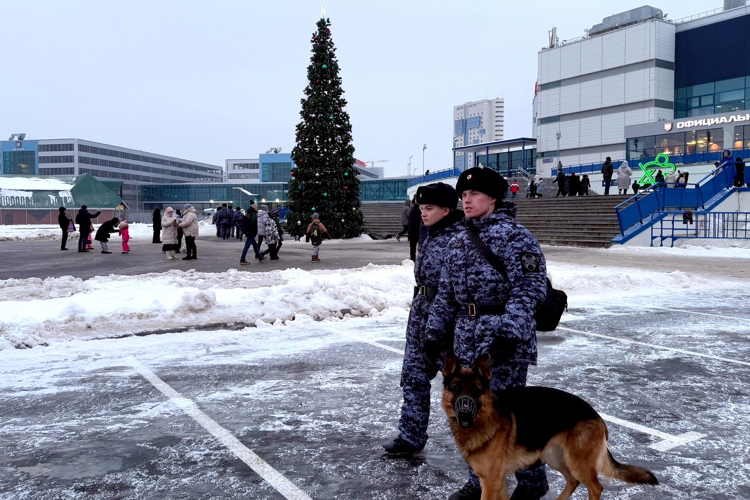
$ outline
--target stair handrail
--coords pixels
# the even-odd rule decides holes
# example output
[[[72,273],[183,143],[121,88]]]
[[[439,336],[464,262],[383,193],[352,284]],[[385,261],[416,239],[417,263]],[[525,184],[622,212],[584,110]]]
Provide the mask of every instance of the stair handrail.
[[[669,207],[675,207],[681,210],[688,208],[693,209],[704,208],[708,201],[721,191],[727,188],[733,188],[736,175],[736,165],[734,163],[718,167],[696,183],[681,183],[679,188],[677,183],[657,183],[647,188],[616,206],[615,208],[621,233],[624,236],[626,230],[639,223],[642,224],[645,219],[659,212],[663,212]],[[679,196],[673,196],[674,190],[679,190]],[[690,191],[695,191],[694,195],[686,196]],[[687,187],[692,187],[688,191]],[[631,208],[635,205],[635,209]]]

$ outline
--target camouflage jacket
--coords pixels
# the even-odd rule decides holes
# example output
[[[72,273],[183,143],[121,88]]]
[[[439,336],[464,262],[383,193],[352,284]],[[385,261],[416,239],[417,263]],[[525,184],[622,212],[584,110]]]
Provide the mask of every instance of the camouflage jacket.
[[[504,277],[491,266],[471,241],[465,231],[458,233],[451,239],[442,270],[438,294],[431,309],[426,330],[426,340],[434,340],[443,343],[455,321],[454,350],[463,365],[472,363],[482,353],[488,351],[493,341],[501,337],[516,342],[515,352],[511,354],[509,361],[536,363],[537,350],[534,313],[546,294],[546,263],[536,238],[523,226],[515,222],[516,205],[504,203],[487,217],[472,220],[482,241],[504,262],[508,278]],[[488,305],[505,304],[505,312],[501,314],[471,316],[468,308],[470,303]]]
[[[460,213],[454,212],[438,227],[430,229],[429,236],[425,241],[418,253],[414,271],[416,286],[439,287],[440,277],[449,242],[458,232],[463,231],[465,227],[461,220]],[[420,350],[423,346],[425,327],[434,298],[426,295],[418,295],[413,298],[407,328],[407,338],[416,342]]]

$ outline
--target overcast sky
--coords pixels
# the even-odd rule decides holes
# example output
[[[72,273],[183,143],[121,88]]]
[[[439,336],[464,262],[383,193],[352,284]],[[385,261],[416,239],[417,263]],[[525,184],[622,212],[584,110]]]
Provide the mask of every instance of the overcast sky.
[[[29,139],[79,138],[219,165],[229,158],[254,158],[273,146],[291,152],[311,53],[310,37],[320,16],[321,0],[274,0],[264,1],[130,0],[118,2],[97,0],[0,0],[3,21],[0,36],[4,59],[1,82],[0,138],[24,131]],[[575,38],[608,15],[644,5],[642,1],[563,1],[331,0],[326,1],[353,129],[356,158],[382,160],[388,176],[406,175],[409,156],[418,173],[422,171],[422,145],[426,142],[425,167],[434,171],[451,166],[452,107],[462,102],[504,96],[506,104],[505,139],[531,135],[532,100],[537,71],[537,53],[547,42],[548,30],[556,25],[560,40]],[[676,19],[723,6],[721,0],[655,0],[652,4]]]

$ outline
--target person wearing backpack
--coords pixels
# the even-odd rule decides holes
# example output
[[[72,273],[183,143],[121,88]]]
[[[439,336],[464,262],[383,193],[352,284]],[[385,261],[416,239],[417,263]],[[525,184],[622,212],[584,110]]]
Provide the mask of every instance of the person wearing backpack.
[[[426,362],[433,367],[441,367],[443,346],[453,334],[453,350],[463,366],[471,366],[481,354],[489,353],[492,360],[491,389],[494,393],[525,386],[529,365],[537,362],[536,313],[548,293],[545,258],[535,237],[515,220],[516,204],[503,202],[508,182],[493,169],[474,167],[462,172],[455,188],[462,201],[466,219],[466,230],[459,232],[449,241],[436,297],[431,308],[424,334],[423,354]],[[549,489],[544,464],[537,462],[515,474],[519,484],[512,495],[513,500],[540,500]],[[459,491],[450,496],[448,500],[480,500],[482,492],[478,477],[470,470],[469,480]],[[487,259],[486,254],[499,262],[497,267]],[[488,250],[485,254],[473,237]],[[542,430],[527,429],[532,434]],[[503,265],[504,274],[497,269]]]
[[[311,242],[313,246],[312,261],[314,263],[320,262],[319,256],[319,248],[322,242],[324,235],[330,238],[325,227],[319,218],[319,214],[317,212],[312,214],[312,221],[308,226],[306,233],[306,241]]]

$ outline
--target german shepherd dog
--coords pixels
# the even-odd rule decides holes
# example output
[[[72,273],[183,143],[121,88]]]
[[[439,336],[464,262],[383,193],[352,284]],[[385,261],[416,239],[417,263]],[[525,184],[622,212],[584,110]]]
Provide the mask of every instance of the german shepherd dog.
[[[506,475],[524,468],[540,460],[558,471],[565,477],[568,484],[556,500],[568,500],[581,482],[588,488],[589,500],[599,500],[603,489],[598,479],[599,474],[630,483],[657,485],[657,479],[649,470],[636,466],[617,463],[609,451],[607,445],[608,432],[604,421],[590,405],[576,396],[556,389],[541,387],[527,387],[505,391],[499,397],[490,391],[491,361],[488,354],[482,354],[471,368],[462,368],[453,352],[447,354],[443,368],[444,384],[442,405],[448,417],[450,426],[460,451],[480,479],[482,490],[481,500],[509,499],[505,481]]]

